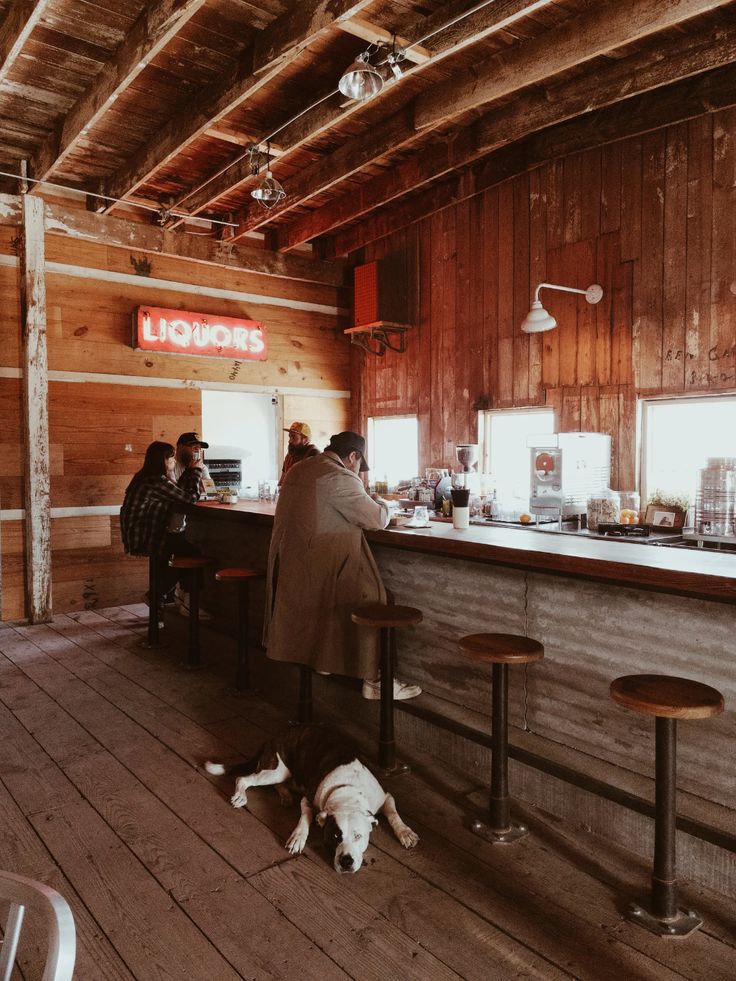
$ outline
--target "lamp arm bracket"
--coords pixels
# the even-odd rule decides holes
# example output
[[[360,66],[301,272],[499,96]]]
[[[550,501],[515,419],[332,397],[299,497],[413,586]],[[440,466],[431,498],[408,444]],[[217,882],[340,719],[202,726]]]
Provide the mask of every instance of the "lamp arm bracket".
[[[585,295],[588,302],[592,304],[598,303],[602,297],[603,293],[602,287],[596,284],[591,285],[586,289],[579,289],[556,284],[546,283],[541,283],[535,288],[534,300],[539,302],[539,291],[543,288],[548,288],[556,290]]]

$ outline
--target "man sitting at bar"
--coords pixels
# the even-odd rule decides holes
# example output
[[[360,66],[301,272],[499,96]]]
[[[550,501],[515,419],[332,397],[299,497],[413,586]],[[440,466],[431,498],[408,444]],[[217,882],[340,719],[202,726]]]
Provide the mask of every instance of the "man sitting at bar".
[[[284,478],[293,465],[311,457],[318,455],[319,449],[311,443],[311,428],[307,423],[295,421],[284,431],[289,433],[288,440],[288,450],[283,463],[282,470],[279,482],[279,488],[283,484]]]
[[[203,461],[203,450],[209,448],[209,443],[202,440],[198,434],[192,431],[181,434],[177,440],[174,467],[174,479],[180,487],[190,467],[194,465],[200,469],[200,475],[198,499],[203,495],[202,480],[210,477],[209,472]],[[186,536],[186,513],[174,511],[169,522],[166,540],[166,550],[171,557],[197,557],[201,555],[201,550],[197,545],[189,541]],[[189,617],[189,583],[184,579],[180,579],[176,584],[173,597],[165,597],[166,601],[173,598],[179,613],[185,617]],[[201,620],[209,620],[212,616],[200,606],[199,615]],[[201,577],[201,571],[195,574]]]
[[[351,431],[333,435],[324,452],[308,459],[287,473],[278,499],[269,554],[264,639],[269,658],[306,665],[323,674],[340,674],[363,679],[363,698],[380,699],[378,632],[356,627],[351,620],[351,610],[359,605],[386,601],[386,592],[373,556],[363,534],[363,529],[384,529],[389,522],[389,508],[385,501],[369,497],[359,473],[367,471],[364,437]],[[402,700],[420,695],[421,688],[394,680],[394,698]]]

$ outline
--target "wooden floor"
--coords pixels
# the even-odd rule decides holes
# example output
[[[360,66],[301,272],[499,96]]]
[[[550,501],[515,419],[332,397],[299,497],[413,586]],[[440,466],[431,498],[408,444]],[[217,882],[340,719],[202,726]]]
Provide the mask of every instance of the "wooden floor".
[[[227,981],[238,978],[331,979],[564,979],[701,979],[731,981],[736,977],[736,916],[731,903],[682,887],[682,899],[706,917],[706,927],[686,941],[661,941],[625,921],[620,914],[630,897],[647,893],[645,864],[585,834],[571,835],[537,814],[525,812],[533,834],[510,848],[486,846],[462,826],[481,798],[476,787],[439,769],[431,760],[413,760],[413,773],[392,783],[401,816],[422,836],[417,850],[405,852],[381,821],[359,875],[337,876],[314,843],[301,858],[288,856],[282,844],[297,821],[298,810],[281,808],[273,790],[250,791],[248,812],[228,806],[229,780],[208,778],[198,766],[205,759],[248,755],[287,721],[285,711],[260,699],[233,699],[215,673],[184,674],[175,668],[176,646],[155,654],[139,649],[145,606],[59,616],[49,626],[0,626],[0,867],[49,882],[66,896],[74,911],[78,934],[77,980],[133,979],[186,981]],[[31,949],[23,963],[24,979],[39,979],[38,952]]]

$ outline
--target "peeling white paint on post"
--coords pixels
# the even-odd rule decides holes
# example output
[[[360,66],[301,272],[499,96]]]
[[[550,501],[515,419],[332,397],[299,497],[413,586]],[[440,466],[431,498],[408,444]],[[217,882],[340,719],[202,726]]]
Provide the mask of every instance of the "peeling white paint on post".
[[[48,362],[47,358],[44,224],[44,204],[41,199],[26,194],[23,199],[21,278],[23,361],[24,430],[25,458],[25,547],[27,568],[26,585],[27,616],[31,624],[51,620],[50,476],[48,426]]]

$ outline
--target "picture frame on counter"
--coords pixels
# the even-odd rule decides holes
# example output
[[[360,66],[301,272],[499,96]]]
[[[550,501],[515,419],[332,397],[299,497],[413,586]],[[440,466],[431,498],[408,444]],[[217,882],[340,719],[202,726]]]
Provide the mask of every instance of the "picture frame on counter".
[[[682,509],[676,508],[669,508],[663,505],[649,504],[646,509],[644,522],[653,528],[661,531],[672,530],[681,530],[685,524],[686,513]]]

